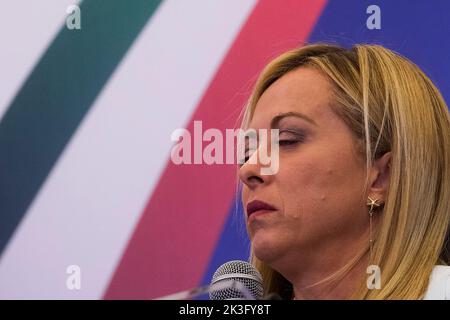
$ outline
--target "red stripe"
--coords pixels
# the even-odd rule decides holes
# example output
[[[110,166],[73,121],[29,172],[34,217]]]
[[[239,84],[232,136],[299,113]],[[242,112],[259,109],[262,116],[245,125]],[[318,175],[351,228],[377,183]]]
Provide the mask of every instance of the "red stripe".
[[[105,299],[144,299],[153,298],[197,286],[202,278],[219,237],[233,198],[236,186],[236,167],[232,165],[186,165],[176,166],[169,161],[132,237],[105,295]],[[282,6],[279,0],[263,0],[256,5],[228,53],[188,124],[187,129],[193,133],[193,120],[203,120],[203,130],[210,128],[217,128],[224,132],[226,128],[234,128],[237,117],[246,101],[250,88],[263,66],[272,58],[281,52],[304,43],[327,2],[323,0],[282,1]]]

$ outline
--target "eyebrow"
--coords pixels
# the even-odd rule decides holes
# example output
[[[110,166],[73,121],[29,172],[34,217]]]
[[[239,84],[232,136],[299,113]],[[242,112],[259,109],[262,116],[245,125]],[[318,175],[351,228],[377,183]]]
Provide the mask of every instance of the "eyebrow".
[[[301,113],[297,112],[285,112],[287,113],[283,113],[279,114],[272,119],[271,122],[271,128],[275,128],[278,127],[279,122],[284,118],[289,117],[295,117],[300,118],[316,126],[318,126],[316,122],[314,120],[307,116]]]

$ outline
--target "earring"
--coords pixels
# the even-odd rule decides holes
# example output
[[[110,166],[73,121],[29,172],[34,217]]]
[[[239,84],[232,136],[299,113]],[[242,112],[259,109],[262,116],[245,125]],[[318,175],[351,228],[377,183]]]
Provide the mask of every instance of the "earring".
[[[377,208],[381,206],[378,199],[373,199],[370,197],[368,197],[367,205],[369,208],[369,237],[370,255],[370,259],[372,259],[373,244],[372,229],[372,219],[374,211],[374,208]]]
[[[367,206],[369,206],[370,207],[369,212],[370,216],[373,212],[374,207],[379,207],[381,204],[377,202],[380,200],[376,199],[375,200],[370,197],[368,197]]]

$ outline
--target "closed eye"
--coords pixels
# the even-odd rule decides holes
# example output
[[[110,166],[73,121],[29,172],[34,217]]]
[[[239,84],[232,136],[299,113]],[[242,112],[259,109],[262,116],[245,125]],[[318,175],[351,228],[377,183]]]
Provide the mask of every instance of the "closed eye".
[[[280,136],[278,140],[279,147],[280,146],[292,146],[300,142],[303,142],[305,138],[305,134],[304,133],[297,130],[285,129],[281,130],[280,131]]]
[[[284,146],[293,145],[299,142],[298,140],[279,140],[278,143],[280,146]]]

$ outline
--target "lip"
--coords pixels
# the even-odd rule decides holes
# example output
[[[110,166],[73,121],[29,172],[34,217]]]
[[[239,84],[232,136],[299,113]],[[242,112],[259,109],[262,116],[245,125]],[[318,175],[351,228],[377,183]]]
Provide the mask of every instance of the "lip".
[[[277,210],[276,208],[269,204],[259,200],[255,200],[250,202],[247,204],[247,218],[250,218],[250,216],[254,216],[266,213]]]

